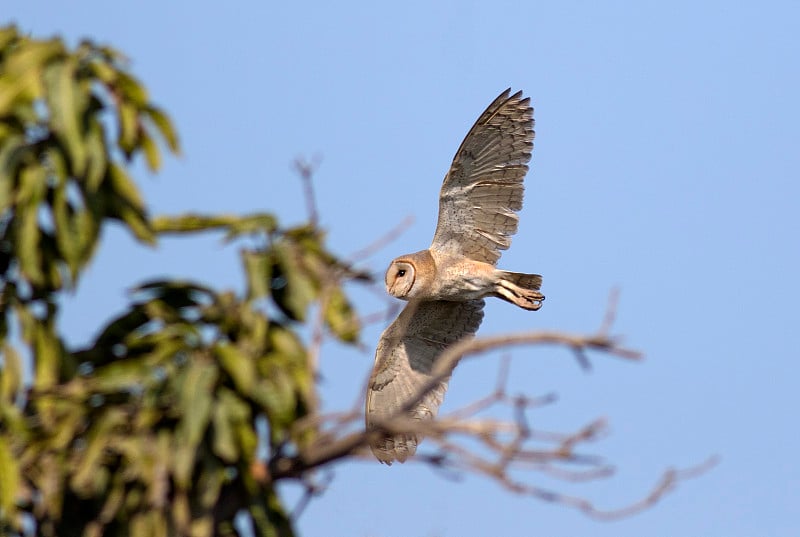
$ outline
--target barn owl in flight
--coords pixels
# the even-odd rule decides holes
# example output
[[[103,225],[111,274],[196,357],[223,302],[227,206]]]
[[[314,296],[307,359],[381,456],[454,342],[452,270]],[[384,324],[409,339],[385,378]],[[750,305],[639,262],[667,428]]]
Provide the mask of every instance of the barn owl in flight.
[[[457,151],[441,188],[437,228],[430,249],[398,257],[392,261],[385,275],[386,290],[393,296],[409,302],[398,317],[383,333],[378,344],[366,400],[366,426],[369,431],[397,414],[431,377],[435,361],[445,348],[476,333],[483,316],[484,298],[495,296],[527,310],[539,310],[545,297],[540,293],[541,275],[502,271],[495,267],[502,250],[508,249],[518,226],[517,212],[522,208],[524,181],[533,146],[533,110],[521,91],[510,96],[510,89],[500,94],[479,117]],[[371,444],[372,451],[381,463],[403,462],[415,453],[420,436],[413,434],[384,435]],[[450,379],[445,379],[408,411],[409,418],[422,420],[435,418]]]

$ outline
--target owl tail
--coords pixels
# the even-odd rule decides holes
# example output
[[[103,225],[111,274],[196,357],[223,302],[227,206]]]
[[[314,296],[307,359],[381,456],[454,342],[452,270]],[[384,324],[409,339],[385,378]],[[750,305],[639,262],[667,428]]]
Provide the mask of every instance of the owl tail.
[[[498,270],[496,274],[498,278],[494,291],[495,296],[499,297],[524,309],[534,311],[540,309],[546,297],[539,292],[542,282],[542,276],[535,274],[529,274],[510,272]]]

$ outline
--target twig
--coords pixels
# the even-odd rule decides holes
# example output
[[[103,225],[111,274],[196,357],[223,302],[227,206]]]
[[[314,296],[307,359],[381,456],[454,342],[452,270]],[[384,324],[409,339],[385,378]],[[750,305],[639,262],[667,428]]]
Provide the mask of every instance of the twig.
[[[553,344],[566,346],[572,348],[594,348],[609,354],[629,359],[639,359],[640,353],[618,346],[612,339],[601,336],[583,336],[554,332],[534,332],[474,339],[457,343],[446,349],[438,359],[433,374],[425,385],[393,416],[381,422],[380,427],[370,431],[361,431],[347,434],[331,442],[328,436],[324,442],[317,442],[300,457],[289,458],[275,462],[271,478],[275,480],[300,476],[306,471],[364,450],[370,443],[386,434],[392,434],[398,432],[419,432],[424,435],[431,435],[437,422],[412,420],[406,417],[408,410],[418,403],[433,387],[449,376],[455,364],[462,358],[502,347],[517,345]],[[302,427],[313,427],[324,418],[309,416],[303,423]],[[473,433],[481,432],[473,427]],[[505,429],[513,432],[513,427]]]
[[[323,473],[323,481],[320,483],[315,482],[309,477],[304,477],[302,481],[304,489],[304,493],[295,506],[290,515],[291,520],[296,521],[308,505],[313,497],[321,494],[328,488],[334,477],[333,472],[328,471]]]
[[[620,293],[619,287],[613,287],[610,291],[604,318],[599,329],[599,334],[609,334],[612,327],[616,319],[618,305]]]
[[[641,353],[620,346],[611,338],[605,335],[585,336],[572,335],[558,332],[543,332],[530,332],[464,340],[458,342],[447,348],[437,359],[432,375],[420,388],[413,397],[408,399],[405,404],[401,406],[397,414],[401,415],[410,411],[431,391],[437,387],[439,383],[448,379],[457,363],[462,359],[469,356],[511,346],[545,344],[554,344],[566,346],[574,350],[595,349],[617,357],[633,360],[641,359]]]
[[[613,510],[604,510],[596,508],[592,503],[586,500],[577,498],[569,498],[568,504],[574,506],[593,518],[606,521],[620,519],[642,511],[656,503],[675,488],[680,482],[698,477],[713,468],[719,461],[719,456],[712,456],[702,463],[685,469],[668,469],[661,477],[658,482],[644,498],[625,507]]]
[[[294,167],[300,176],[303,186],[305,200],[309,217],[309,222],[313,227],[317,227],[318,223],[318,213],[312,178],[321,161],[320,156],[316,156],[310,161],[302,157],[295,158]]]
[[[535,429],[528,421],[528,411],[554,400],[553,396],[535,398],[522,395],[510,396],[506,390],[510,376],[508,355],[504,355],[499,366],[497,381],[490,394],[435,420],[415,420],[408,413],[429,391],[448,379],[455,365],[462,359],[509,346],[551,344],[565,347],[589,360],[586,351],[593,350],[625,359],[637,360],[641,357],[639,353],[623,346],[609,334],[616,306],[616,293],[611,294],[608,311],[599,332],[593,335],[581,335],[556,332],[534,332],[465,340],[446,348],[437,358],[432,374],[399,411],[367,431],[363,429],[363,398],[369,378],[351,410],[334,414],[309,416],[297,427],[318,430],[317,441],[297,455],[289,456],[279,452],[279,459],[270,461],[269,480],[300,478],[307,490],[301,502],[303,507],[316,492],[304,478],[310,471],[347,457],[372,458],[367,446],[388,435],[409,434],[427,437],[436,450],[433,454],[418,453],[412,461],[428,465],[450,478],[457,478],[467,473],[484,475],[511,491],[577,509],[594,518],[606,520],[628,516],[653,505],[684,480],[698,476],[716,464],[716,458],[695,467],[682,470],[668,470],[645,497],[622,508],[614,510],[601,510],[587,499],[558,493],[518,479],[512,473],[527,469],[565,481],[585,481],[604,478],[614,474],[614,468],[599,457],[578,453],[576,449],[599,438],[606,430],[606,420],[598,419],[569,434],[551,432]],[[476,418],[478,414],[496,405],[501,405],[511,413],[510,419]]]

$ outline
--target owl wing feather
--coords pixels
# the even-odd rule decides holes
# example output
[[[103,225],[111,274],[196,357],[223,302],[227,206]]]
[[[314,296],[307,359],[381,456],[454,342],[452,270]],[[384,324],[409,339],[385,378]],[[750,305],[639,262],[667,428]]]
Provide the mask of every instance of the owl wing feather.
[[[431,249],[458,254],[476,260],[495,264],[504,250],[509,248],[512,235],[517,231],[518,219],[516,212],[522,208],[524,188],[523,180],[527,172],[533,146],[534,130],[533,110],[527,97],[523,99],[521,91],[511,95],[509,89],[499,95],[480,116],[467,135],[456,153],[450,169],[444,179],[440,194],[438,222]]]
[[[470,300],[462,302],[436,301],[410,301],[397,318],[383,333],[377,347],[374,366],[369,382],[366,404],[366,425],[368,430],[373,429],[381,422],[398,415],[401,410],[430,379],[437,359],[447,347],[464,338],[472,336],[477,330],[483,317],[484,300]],[[410,434],[385,435],[371,445],[372,452],[383,463],[390,464],[395,460],[403,462],[415,453],[417,445],[422,439],[419,434]],[[408,414],[412,419],[425,420],[435,418],[447,387],[449,375],[418,402]]]

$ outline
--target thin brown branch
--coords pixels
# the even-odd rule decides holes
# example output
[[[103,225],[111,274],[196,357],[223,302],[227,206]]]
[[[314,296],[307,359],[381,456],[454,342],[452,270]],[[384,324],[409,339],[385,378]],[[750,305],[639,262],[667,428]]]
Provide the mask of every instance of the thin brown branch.
[[[447,378],[455,365],[460,359],[499,348],[515,345],[529,345],[552,344],[565,346],[571,348],[586,348],[595,349],[628,359],[639,359],[640,353],[618,346],[614,340],[605,336],[585,336],[554,332],[533,332],[527,333],[473,339],[457,343],[444,351],[437,361],[432,377],[404,406],[395,416],[382,422],[380,429],[350,433],[334,441],[318,442],[300,456],[273,461],[271,475],[274,480],[290,477],[296,477],[311,469],[362,451],[371,441],[385,434],[414,431],[426,435],[432,435],[436,422],[410,420],[406,418],[407,412],[444,378]],[[471,434],[481,434],[485,433],[479,427],[472,429]],[[313,420],[304,420],[304,427],[315,426]]]
[[[564,481],[573,482],[583,482],[594,481],[610,477],[614,474],[614,467],[609,465],[605,466],[600,466],[586,470],[568,470],[564,468],[556,467],[550,464],[539,465],[536,470],[544,475]]]
[[[537,429],[528,422],[528,411],[553,401],[554,396],[532,397],[508,394],[509,362],[506,354],[500,362],[497,381],[489,394],[434,420],[411,419],[407,411],[423,398],[428,391],[450,376],[454,366],[462,359],[502,348],[519,345],[554,345],[564,347],[588,359],[587,351],[595,351],[625,359],[636,360],[642,358],[639,353],[622,345],[609,334],[616,306],[616,295],[612,293],[609,308],[599,332],[591,336],[545,331],[480,338],[459,342],[444,350],[438,358],[430,378],[399,412],[380,423],[377,428],[367,431],[363,427],[363,398],[368,380],[350,412],[308,416],[299,427],[317,430],[317,441],[296,456],[279,455],[269,462],[269,470],[261,473],[271,480],[299,478],[308,487],[305,476],[315,469],[348,457],[372,458],[367,446],[386,435],[411,434],[426,438],[436,451],[432,454],[418,453],[412,461],[428,465],[452,478],[467,474],[481,474],[511,491],[577,509],[592,517],[605,520],[627,516],[652,506],[681,482],[706,472],[717,462],[713,459],[696,467],[683,470],[668,470],[646,496],[620,509],[604,511],[585,498],[561,494],[515,477],[521,471],[529,471],[566,481],[584,481],[606,478],[614,474],[614,468],[599,457],[577,452],[579,448],[600,438],[607,430],[605,419],[595,420],[571,433],[556,433]],[[509,419],[479,418],[479,414],[491,408],[501,408],[509,413]],[[314,496],[314,490],[307,488],[304,502]]]
[[[412,409],[432,390],[441,382],[448,378],[459,361],[466,357],[510,346],[552,344],[564,346],[574,350],[584,350],[589,349],[598,350],[610,355],[632,360],[639,360],[643,356],[638,352],[618,345],[614,339],[606,335],[600,334],[592,336],[575,335],[566,333],[541,331],[462,340],[447,348],[437,359],[432,375],[424,385],[399,409],[398,414],[404,414]]]
[[[620,291],[619,287],[613,287],[610,291],[604,318],[599,331],[600,334],[608,334],[616,320],[617,311],[620,295]]]
[[[321,162],[321,157],[315,155],[310,161],[302,157],[296,158],[293,164],[295,169],[300,176],[303,186],[304,197],[306,204],[310,224],[314,227],[318,227],[318,213],[313,184],[313,176]]]
[[[559,448],[559,452],[567,454],[572,453],[576,445],[597,439],[607,428],[607,422],[603,419],[598,419],[575,433],[561,441]]]
[[[325,492],[332,481],[334,476],[333,472],[324,472],[320,481],[315,481],[313,476],[303,476],[302,481],[304,492],[293,509],[290,515],[291,519],[296,521],[308,505],[313,497],[317,496]]]
[[[627,517],[651,507],[676,488],[679,483],[701,476],[718,464],[720,457],[712,456],[702,463],[685,469],[667,469],[656,484],[647,495],[640,500],[619,509],[609,510],[598,509],[594,504],[584,499],[563,496],[563,498],[570,501],[561,502],[579,509],[589,516],[601,520],[614,520]]]

